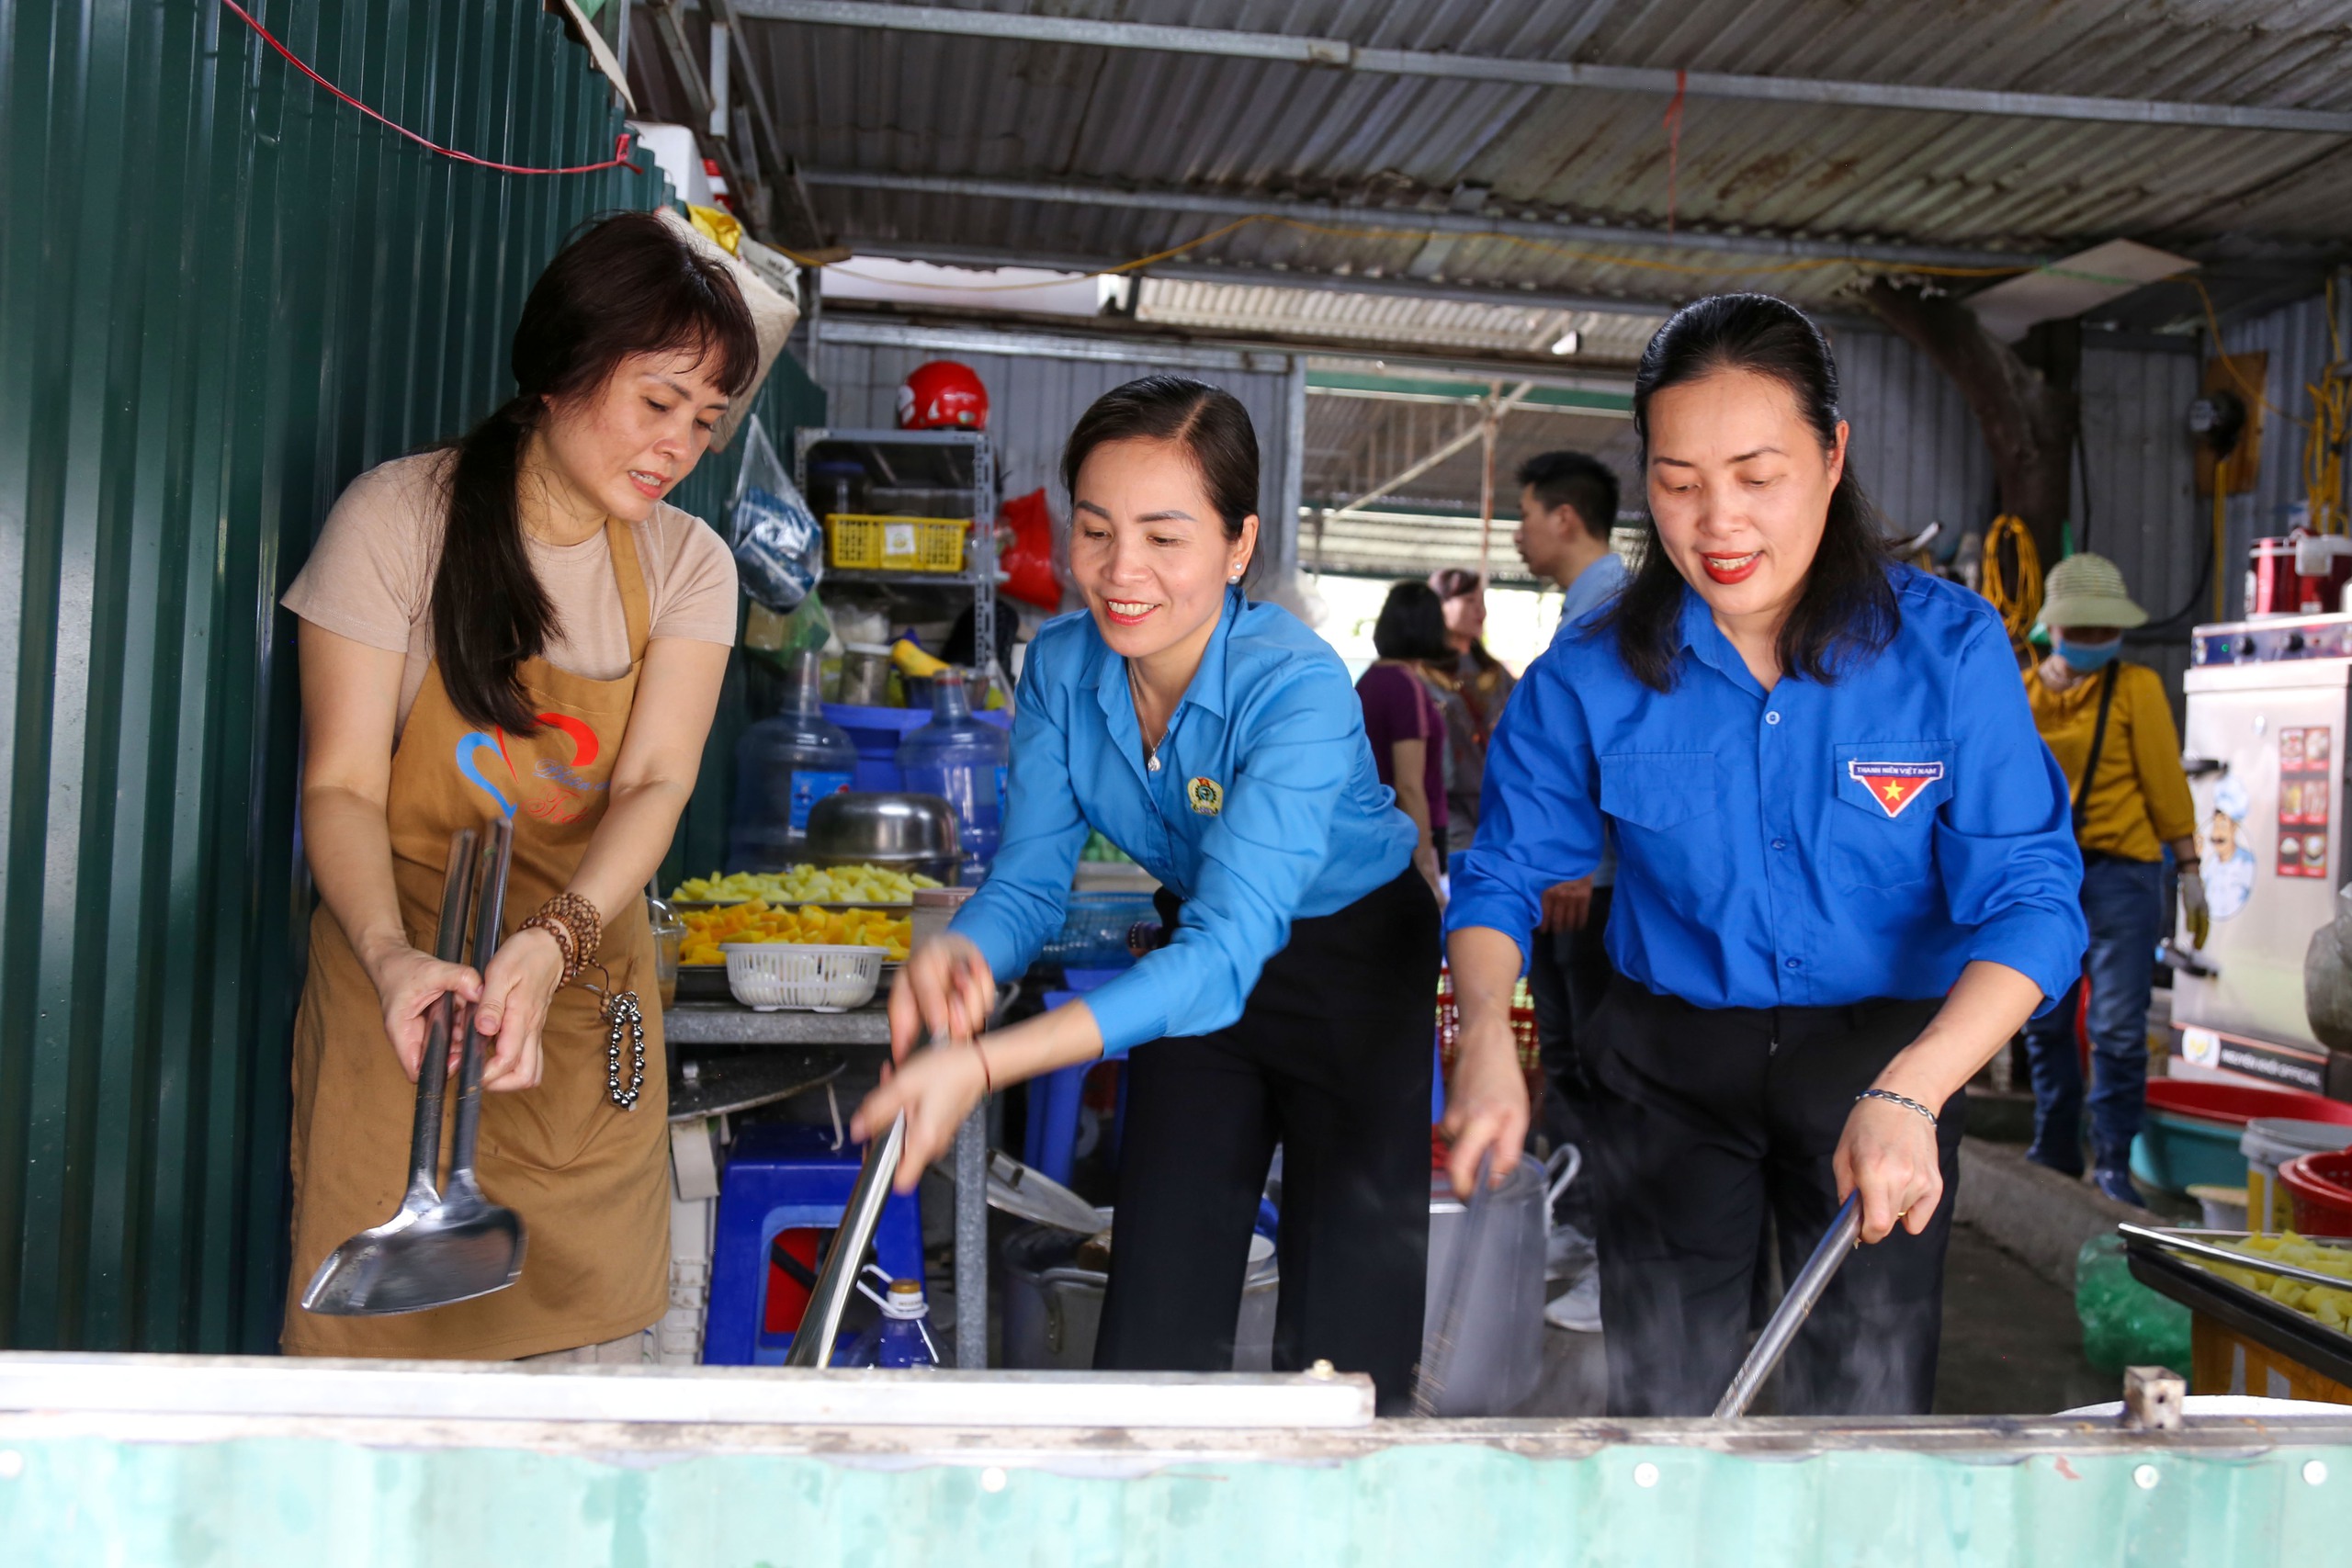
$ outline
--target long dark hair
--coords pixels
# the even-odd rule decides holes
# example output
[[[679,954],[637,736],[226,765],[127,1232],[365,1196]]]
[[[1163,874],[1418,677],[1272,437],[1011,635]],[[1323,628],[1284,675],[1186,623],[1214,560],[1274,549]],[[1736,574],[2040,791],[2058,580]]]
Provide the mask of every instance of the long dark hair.
[[[1069,439],[1061,461],[1065,488],[1074,502],[1082,462],[1099,446],[1120,439],[1164,440],[1182,446],[1194,464],[1228,542],[1238,541],[1246,520],[1259,512],[1260,451],[1247,410],[1231,392],[1190,377],[1157,373],[1124,384],[1099,397],[1082,414]],[[1253,576],[1261,552],[1253,552],[1248,576]]]
[[[630,355],[695,352],[718,368],[713,379],[731,396],[740,395],[756,373],[759,349],[752,319],[736,283],[722,265],[700,254],[654,213],[628,212],[604,219],[577,235],[548,264],[527,296],[509,356],[517,393],[456,443],[448,477],[448,516],[432,593],[435,654],[450,703],[469,722],[524,735],[538,727],[519,682],[517,669],[560,633],[560,618],[530,565],[517,494],[521,457],[530,434],[548,418],[549,403],[594,394]]]
[[[1454,652],[1447,640],[1442,604],[1438,592],[1423,581],[1408,580],[1396,582],[1388,592],[1371,635],[1377,655],[1382,659],[1453,664]]]
[[[1770,378],[1786,388],[1826,450],[1836,443],[1839,389],[1834,357],[1819,328],[1797,308],[1771,296],[1747,293],[1712,296],[1679,310],[1654,334],[1636,369],[1632,412],[1647,474],[1648,406],[1656,392],[1722,371],[1738,370]],[[1777,637],[1776,650],[1781,668],[1826,684],[1847,661],[1880,652],[1900,630],[1900,616],[1877,513],[1861,488],[1849,453],[1828,505],[1826,527],[1801,595]],[[1676,684],[1679,654],[1679,627],[1687,582],[1662,545],[1654,518],[1646,523],[1641,564],[1593,634],[1615,636],[1622,661],[1645,685],[1664,693]]]

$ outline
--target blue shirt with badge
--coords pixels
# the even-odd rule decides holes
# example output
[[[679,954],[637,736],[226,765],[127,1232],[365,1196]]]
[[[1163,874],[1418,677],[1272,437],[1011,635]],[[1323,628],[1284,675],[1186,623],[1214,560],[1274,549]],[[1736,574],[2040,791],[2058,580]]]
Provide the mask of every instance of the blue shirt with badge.
[[[1618,971],[1652,989],[1705,1008],[1845,1005],[1878,998],[1930,998],[1946,993],[1971,960],[1997,961],[2029,976],[2054,999],[2078,976],[2087,932],[2078,902],[2082,875],[2064,777],[2034,728],[2002,624],[1981,596],[1909,568],[1892,568],[1902,626],[1880,655],[1856,659],[1828,685],[1790,672],[1766,694],[1694,592],[1684,589],[1679,683],[1665,694],[1643,685],[1621,662],[1613,635],[1585,635],[1556,642],[1522,677],[1490,746],[1476,844],[1455,861],[1447,928],[1488,927],[1527,942],[1543,887],[1589,873],[1600,861],[1605,825],[1614,829],[1620,861],[1606,945]]]
[[[1356,694],[1338,654],[1292,615],[1229,589],[1216,631],[1148,771],[1124,660],[1105,644],[1089,613],[1051,620],[1028,647],[1020,682],[1001,843],[987,880],[956,914],[950,928],[974,941],[999,977],[1017,977],[1061,927],[1073,874],[1091,828],[1100,830],[1186,903],[1175,940],[1086,997],[1110,1056],[1163,1036],[1204,1034],[1238,1020],[1265,962],[1286,943],[1292,919],[1332,914],[1395,879],[1408,867],[1418,832],[1378,778]]]

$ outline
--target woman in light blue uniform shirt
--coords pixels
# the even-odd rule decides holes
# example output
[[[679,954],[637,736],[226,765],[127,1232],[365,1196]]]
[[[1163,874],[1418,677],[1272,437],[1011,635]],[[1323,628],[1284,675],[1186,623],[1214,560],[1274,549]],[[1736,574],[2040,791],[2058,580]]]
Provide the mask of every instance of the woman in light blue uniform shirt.
[[[1403,1410],[1420,1344],[1427,1224],[1430,1034],[1440,938],[1435,896],[1410,863],[1417,831],[1379,780],[1345,665],[1314,633],[1281,608],[1251,603],[1240,588],[1259,537],[1257,440],[1232,395],[1183,377],[1153,376],[1106,393],[1078,423],[1062,465],[1072,502],[1071,571],[1088,607],[1047,624],[1029,648],[1020,687],[1003,840],[988,879],[940,938],[913,954],[889,999],[897,1072],[859,1108],[859,1136],[909,1117],[899,1190],[907,1190],[985,1092],[1059,1066],[1124,1055],[1130,1074],[1111,1279],[1095,1358],[1103,1370],[1228,1371],[1251,1226],[1274,1146],[1285,1150],[1274,1368],[1301,1371],[1318,1359],[1373,1377],[1383,1411]],[[1164,885],[1158,902],[1173,940],[1083,998],[982,1038],[999,978],[1019,976],[1061,924],[1073,874],[1091,829],[1102,831]],[[925,1029],[944,1043],[908,1055]]]

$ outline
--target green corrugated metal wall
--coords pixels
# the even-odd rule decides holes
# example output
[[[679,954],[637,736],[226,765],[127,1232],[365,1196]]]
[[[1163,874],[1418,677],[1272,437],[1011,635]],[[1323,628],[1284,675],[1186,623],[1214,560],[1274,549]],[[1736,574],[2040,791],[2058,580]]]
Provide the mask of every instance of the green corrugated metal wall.
[[[215,0],[0,0],[0,1346],[264,1350],[275,1345],[283,1269],[286,1052],[307,899],[293,833],[299,724],[289,619],[274,606],[339,489],[366,467],[459,430],[504,396],[506,337],[537,269],[583,217],[662,198],[653,169],[531,179],[461,166],[402,141],[301,80]],[[537,0],[274,0],[249,7],[330,80],[427,137],[502,161],[537,165],[600,161],[621,127],[605,83]],[[715,457],[680,502],[714,517],[734,464]],[[787,364],[766,404],[805,412],[814,389]],[[707,836],[722,803],[701,803],[691,831]]]

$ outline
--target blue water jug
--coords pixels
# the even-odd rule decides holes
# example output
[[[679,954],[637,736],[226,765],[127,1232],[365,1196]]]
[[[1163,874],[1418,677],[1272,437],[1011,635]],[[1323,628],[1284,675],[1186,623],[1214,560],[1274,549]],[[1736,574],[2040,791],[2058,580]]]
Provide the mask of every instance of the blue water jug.
[[[821,715],[820,660],[813,650],[795,658],[781,713],[748,727],[736,744],[737,779],[727,870],[775,873],[804,861],[808,813],[818,799],[850,789],[858,754],[848,732]]]
[[[938,795],[946,799],[956,815],[964,854],[963,877],[968,884],[983,876],[998,848],[1009,756],[1009,738],[1005,731],[972,716],[960,671],[947,671],[933,679],[932,721],[908,733],[895,756],[908,791]]]

